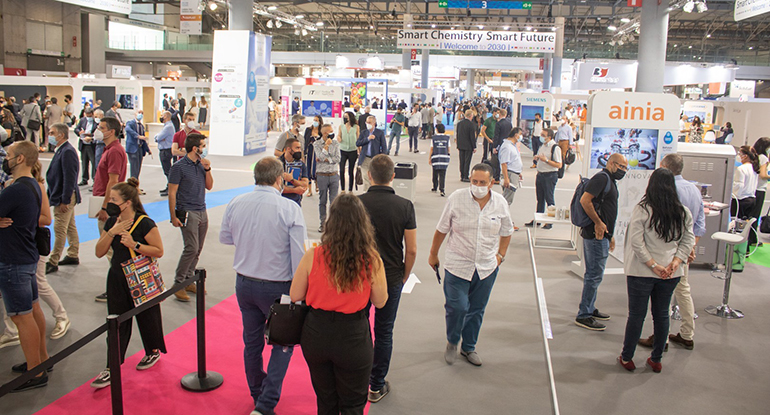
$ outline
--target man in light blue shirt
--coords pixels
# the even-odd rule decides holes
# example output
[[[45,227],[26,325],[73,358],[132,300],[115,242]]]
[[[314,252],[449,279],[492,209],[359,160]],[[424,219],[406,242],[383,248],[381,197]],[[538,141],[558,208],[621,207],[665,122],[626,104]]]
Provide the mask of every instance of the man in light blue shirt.
[[[173,137],[176,131],[174,126],[171,120],[172,116],[171,112],[165,111],[162,115],[161,119],[164,125],[160,133],[155,136],[155,140],[158,144],[159,153],[160,160],[164,174],[168,180],[169,173],[172,162],[172,151]],[[168,184],[165,189],[160,191],[160,196],[168,196]]]
[[[284,294],[288,295],[293,275],[305,252],[306,228],[300,207],[293,201],[281,196],[284,172],[282,163],[273,157],[266,157],[257,162],[254,171],[256,186],[254,191],[234,198],[227,206],[221,226],[220,243],[236,246],[233,267],[237,273],[236,294],[243,319],[244,359],[247,382],[258,413],[271,414],[279,401],[281,388],[294,347],[273,346],[267,373],[265,372],[262,355],[265,344],[264,332],[271,305]]]
[[[661,166],[670,170],[675,176],[675,182],[678,196],[681,203],[690,210],[693,218],[693,232],[695,236],[696,246],[700,238],[706,234],[705,216],[701,192],[696,185],[683,178],[682,174],[684,163],[682,156],[678,154],[667,154],[661,162]],[[680,333],[669,335],[669,341],[679,344],[691,351],[694,346],[694,322],[695,310],[691,295],[690,285],[688,281],[689,265],[696,257],[696,247],[694,246],[687,264],[684,268],[684,274],[675,288],[674,295],[678,304],[681,316]],[[639,341],[640,345],[647,346],[648,341],[651,347],[655,335]]]
[[[515,194],[520,185],[521,174],[523,167],[520,153],[516,144],[523,134],[519,127],[514,127],[507,138],[501,145],[497,156],[501,166],[503,195],[509,206],[512,204]]]

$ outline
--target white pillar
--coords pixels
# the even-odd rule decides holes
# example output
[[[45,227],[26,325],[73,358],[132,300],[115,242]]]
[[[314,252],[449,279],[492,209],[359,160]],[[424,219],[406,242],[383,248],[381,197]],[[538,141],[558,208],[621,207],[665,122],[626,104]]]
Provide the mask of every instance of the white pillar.
[[[555,17],[555,27],[557,28],[556,35],[555,50],[552,63],[552,79],[551,86],[554,88],[561,88],[561,78],[564,42],[564,25],[565,21],[564,17]]]
[[[467,85],[465,93],[465,99],[472,99],[475,95],[475,69],[469,68],[467,70]]]
[[[663,74],[665,69],[668,23],[669,16],[668,11],[668,2],[645,1],[642,5],[638,54],[638,67],[637,71],[636,92],[644,92],[661,93],[663,89]]]
[[[430,49],[423,49],[421,59],[421,88],[428,89],[429,85],[429,71]]]
[[[229,0],[228,21],[228,30],[253,30],[253,0]]]
[[[549,91],[551,87],[552,72],[551,67],[552,58],[553,54],[548,53],[544,55],[543,62],[542,88],[543,91]]]

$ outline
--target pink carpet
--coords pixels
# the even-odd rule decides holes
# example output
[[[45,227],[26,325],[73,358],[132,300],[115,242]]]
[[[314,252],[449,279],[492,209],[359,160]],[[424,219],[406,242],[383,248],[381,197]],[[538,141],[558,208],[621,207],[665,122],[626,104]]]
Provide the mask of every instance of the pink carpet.
[[[124,406],[126,415],[147,413],[158,414],[222,414],[233,415],[248,414],[254,409],[244,373],[241,315],[234,295],[206,311],[208,369],[223,374],[224,384],[212,392],[196,393],[185,391],[179,383],[183,376],[196,370],[195,318],[166,336],[166,343],[169,351],[152,369],[142,372],[133,369],[145,353],[141,352],[128,358],[122,367]],[[275,410],[278,414],[311,415],[316,413],[315,395],[312,388],[308,369],[299,347],[296,347],[284,382],[281,399]],[[91,389],[89,381],[36,413],[40,415],[70,415],[76,413],[80,415],[103,415],[111,413],[110,393],[109,388],[98,390]],[[265,347],[265,366],[272,348]]]

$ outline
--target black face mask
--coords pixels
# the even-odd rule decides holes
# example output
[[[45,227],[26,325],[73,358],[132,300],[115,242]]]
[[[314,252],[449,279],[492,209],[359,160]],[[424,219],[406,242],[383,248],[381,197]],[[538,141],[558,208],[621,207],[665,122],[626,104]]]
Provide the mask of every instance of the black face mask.
[[[10,176],[12,175],[12,168],[9,163],[9,159],[7,158],[3,160],[2,165],[2,171],[6,174]],[[12,166],[15,167],[16,165]]]
[[[618,181],[623,179],[627,172],[619,168],[612,174],[614,180]]]
[[[292,155],[292,156],[296,162],[302,159],[302,152],[294,152]]]
[[[327,135],[327,138],[332,139],[334,139],[335,135],[334,133],[331,133]]]
[[[119,205],[115,204],[116,203],[109,202],[106,207],[106,213],[111,217],[119,216],[122,212],[122,211]]]

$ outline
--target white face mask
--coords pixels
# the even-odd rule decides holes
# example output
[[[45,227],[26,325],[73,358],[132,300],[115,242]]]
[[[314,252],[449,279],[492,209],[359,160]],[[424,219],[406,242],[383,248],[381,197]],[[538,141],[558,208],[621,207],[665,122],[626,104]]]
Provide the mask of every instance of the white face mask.
[[[94,140],[100,142],[101,142],[104,140],[104,136],[102,131],[97,129],[94,133],[93,136]]]
[[[482,198],[486,197],[489,191],[489,188],[485,186],[481,186],[471,185],[471,192],[474,197],[478,199],[482,199]]]

